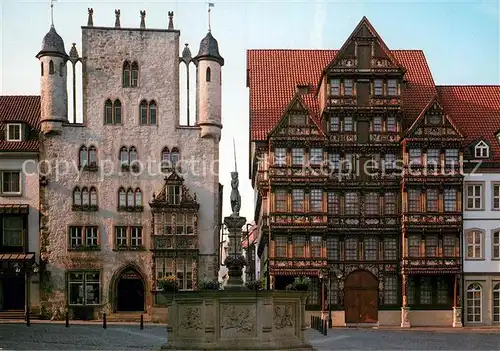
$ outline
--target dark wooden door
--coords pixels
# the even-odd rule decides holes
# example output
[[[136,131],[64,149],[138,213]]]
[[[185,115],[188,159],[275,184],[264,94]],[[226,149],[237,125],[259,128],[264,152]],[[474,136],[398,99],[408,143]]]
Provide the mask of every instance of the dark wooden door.
[[[345,323],[376,323],[378,320],[378,306],[377,302],[378,294],[378,279],[370,272],[362,270],[358,270],[350,274],[345,281],[344,290],[344,297],[345,319]]]

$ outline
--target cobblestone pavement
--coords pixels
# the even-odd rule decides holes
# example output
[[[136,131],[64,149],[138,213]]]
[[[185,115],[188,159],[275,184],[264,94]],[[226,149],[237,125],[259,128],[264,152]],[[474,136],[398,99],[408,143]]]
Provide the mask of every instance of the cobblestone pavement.
[[[343,350],[500,350],[500,330],[484,330],[478,331],[463,329],[450,329],[448,330],[399,330],[367,329],[330,329],[327,336],[321,335],[318,331],[310,329],[306,330],[306,337],[314,348],[318,351]]]
[[[32,323],[30,327],[19,324],[0,324],[0,350],[139,350],[157,350],[167,342],[165,326],[146,324],[141,331],[138,324],[119,325],[115,324],[108,324],[106,330],[99,324],[73,324],[67,329],[64,324],[44,323]]]

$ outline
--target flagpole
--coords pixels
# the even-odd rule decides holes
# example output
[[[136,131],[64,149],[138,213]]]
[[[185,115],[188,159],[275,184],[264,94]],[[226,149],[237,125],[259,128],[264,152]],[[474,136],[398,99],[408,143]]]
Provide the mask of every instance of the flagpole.
[[[207,2],[208,8],[208,31],[211,32],[211,8],[215,6],[215,4],[210,2]]]

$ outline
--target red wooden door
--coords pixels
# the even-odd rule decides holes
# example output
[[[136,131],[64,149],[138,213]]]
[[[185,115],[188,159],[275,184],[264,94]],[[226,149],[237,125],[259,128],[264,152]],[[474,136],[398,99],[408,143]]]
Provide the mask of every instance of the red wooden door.
[[[372,273],[363,270],[359,270],[350,274],[345,281],[344,289],[344,298],[345,320],[346,323],[376,323],[378,320],[378,307],[377,303],[378,293],[378,280]]]

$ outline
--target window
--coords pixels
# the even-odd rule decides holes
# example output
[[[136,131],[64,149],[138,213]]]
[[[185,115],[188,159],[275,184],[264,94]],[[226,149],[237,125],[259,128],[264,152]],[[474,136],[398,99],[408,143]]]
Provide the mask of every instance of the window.
[[[302,126],[306,125],[307,118],[306,115],[302,114],[292,114],[294,115],[290,115],[289,120],[291,126]]]
[[[164,214],[163,223],[164,221],[163,234],[166,235],[173,235],[174,233],[173,218],[172,214],[168,213],[166,213]],[[159,233],[161,231],[161,227],[160,229]]]
[[[340,197],[337,193],[331,192],[329,192],[327,196],[327,206],[328,214],[331,215],[340,215]]]
[[[420,166],[421,164],[421,149],[410,149],[409,152],[409,163],[410,167],[413,166]]]
[[[211,80],[211,71],[210,67],[207,67],[206,72],[206,82],[210,82]]]
[[[449,189],[444,189],[444,211],[447,212],[456,212],[457,210],[457,193],[456,189],[451,189],[447,188]]]
[[[304,154],[304,149],[302,148],[292,148],[292,165],[295,166],[303,166]]]
[[[148,103],[146,100],[142,100],[139,106],[139,120],[141,125],[155,125],[157,121],[157,109],[156,102],[153,100]]]
[[[424,305],[428,305],[432,304],[432,288],[431,281],[429,277],[421,277],[420,284],[420,304]]]
[[[459,165],[459,153],[458,149],[449,149],[445,150],[445,165],[448,166],[454,167]]]
[[[130,63],[127,61],[125,61],[123,65],[122,84],[123,87],[130,87],[130,67]]]
[[[354,173],[356,164],[356,156],[352,154],[345,154],[343,160],[342,159],[343,165],[343,171],[347,173]]]
[[[345,241],[345,260],[357,260],[358,258],[358,242],[357,238],[347,238]]]
[[[458,256],[457,238],[455,236],[451,235],[444,235],[443,238],[443,256],[446,257],[454,257]]]
[[[359,213],[359,197],[357,193],[351,192],[349,192],[345,194],[345,215],[358,215]]]
[[[426,203],[427,211],[430,212],[437,212],[438,210],[439,195],[437,189],[427,189],[426,192]]]
[[[310,212],[322,212],[323,210],[323,190],[321,189],[312,189],[310,193]]]
[[[331,170],[339,170],[340,168],[340,154],[336,153],[329,153],[328,156],[328,160],[329,166]]]
[[[408,240],[408,253],[409,257],[420,257],[420,250],[421,240],[420,236],[416,235],[410,235],[407,240]]]
[[[379,79],[375,79],[374,82],[374,95],[377,96],[382,96],[383,94],[383,80]]]
[[[345,79],[344,82],[344,96],[352,96],[353,94],[353,80],[351,79]]]
[[[306,301],[306,305],[311,305],[316,306],[320,305],[321,301],[321,291],[320,282],[318,278],[316,277],[310,277],[311,279],[311,283],[308,292],[307,300]]]
[[[143,247],[143,241],[142,226],[116,226],[115,229],[115,245],[117,249],[125,249],[130,248],[137,249]]]
[[[293,257],[300,258],[306,257],[305,256],[305,236],[303,235],[293,235],[292,238],[293,253]]]
[[[79,150],[79,169],[83,168],[87,170],[93,170],[97,168],[97,151],[96,146],[92,145],[88,148],[84,145],[82,145]]]
[[[398,258],[397,255],[397,248],[398,244],[396,238],[384,238],[383,240],[384,254],[384,260],[395,260]]]
[[[44,74],[44,65],[42,61],[41,63],[41,76],[45,75]]]
[[[448,285],[446,280],[442,278],[438,278],[437,283],[437,304],[445,305],[449,304],[450,300],[449,295]]]
[[[395,215],[397,211],[396,206],[396,194],[394,193],[387,193],[385,194],[384,195],[384,214],[389,215]]]
[[[468,232],[467,233],[467,258],[470,259],[480,259],[483,257],[482,252],[483,242],[482,244],[483,238],[483,232],[482,232],[478,230],[472,230]]]
[[[99,234],[97,226],[71,226],[69,229],[70,234],[69,237],[69,250],[78,250],[82,249],[99,250]]]
[[[397,92],[397,80],[395,79],[389,79],[387,82],[388,95],[390,96],[394,96],[398,95]]]
[[[132,70],[131,85],[131,87],[138,87],[139,73],[139,69],[138,64],[137,62],[133,62],[131,66]]]
[[[1,178],[2,183],[1,192],[2,195],[21,195],[21,172],[17,171],[3,171],[0,173],[2,180]]]
[[[135,188],[135,192],[132,188],[128,188],[125,193],[125,188],[121,187],[118,192],[118,204],[119,202],[118,210],[130,210],[132,209],[136,211],[142,211],[143,207],[143,203],[142,192],[139,188]]]
[[[313,165],[321,165],[323,161],[323,149],[321,148],[311,148],[310,151],[310,164]]]
[[[120,100],[117,99],[113,102],[109,99],[105,101],[104,122],[106,124],[120,124],[122,123],[121,114],[122,110],[121,108],[121,104]]]
[[[475,151],[474,153],[476,158],[488,158],[489,156],[489,148],[487,144],[483,141],[481,141],[474,147]]]
[[[72,209],[75,211],[98,211],[97,196],[97,191],[95,187],[90,187],[90,189],[83,187],[80,191],[80,187],[75,187],[73,191],[73,204]]]
[[[333,96],[339,96],[340,94],[340,79],[332,79],[330,82],[331,87],[330,88],[330,94]]]
[[[55,69],[54,64],[52,60],[50,60],[49,63],[49,74],[53,74],[55,73]]]
[[[384,161],[386,170],[391,169],[395,169],[396,167],[396,155],[394,154],[385,154]]]
[[[191,213],[183,214],[179,213],[177,214],[176,215],[176,234],[179,235],[193,235],[194,233],[194,215]]]
[[[274,164],[277,166],[285,166],[286,164],[286,149],[284,148],[276,148],[274,151]]]
[[[320,236],[311,236],[310,239],[311,254],[311,258],[321,258],[322,256],[322,237]]]
[[[373,120],[373,131],[376,132],[382,132],[382,118],[380,117],[374,117]]]
[[[432,167],[437,168],[439,165],[440,167],[440,150],[438,149],[428,149],[427,152],[427,167]]]
[[[377,238],[374,237],[364,238],[364,259],[368,261],[373,261],[378,259],[378,242]]]
[[[482,299],[482,289],[480,285],[476,283],[468,285],[467,289],[466,300],[467,305],[466,312],[466,321],[470,323],[478,323],[482,322],[482,303],[481,305]]]
[[[346,132],[353,132],[354,130],[354,125],[353,118],[351,117],[344,117],[343,124],[343,131]]]
[[[286,236],[276,236],[275,239],[275,246],[276,250],[275,255],[277,257],[287,257],[287,248],[288,240]]]
[[[101,293],[100,276],[100,272],[82,271],[78,272],[74,271],[70,271],[68,274],[68,303],[70,306],[83,305],[99,305],[101,300],[100,297]]]
[[[336,116],[330,118],[330,131],[332,132],[336,132],[340,130],[340,118]]]
[[[378,215],[379,213],[379,195],[376,193],[369,193],[365,195],[365,215],[370,216]]]
[[[168,147],[164,147],[161,154],[161,165],[162,169],[169,169],[171,166],[170,151]]]
[[[426,257],[436,257],[437,255],[438,244],[438,240],[437,236],[433,235],[430,235],[425,237],[425,247]]]
[[[278,212],[285,212],[288,210],[287,201],[287,191],[282,189],[280,189],[275,191],[275,211]]]
[[[492,259],[500,259],[500,231],[496,231],[492,233]]]
[[[330,236],[327,239],[327,259],[330,260],[339,260],[340,254],[338,237]]]
[[[178,185],[169,185],[167,189],[167,199],[169,204],[178,205],[180,204],[181,196],[181,187]]]
[[[421,201],[420,191],[416,189],[408,189],[408,211],[411,212],[420,212],[421,210],[421,204],[420,199]]]
[[[129,171],[131,168],[133,172],[137,172],[139,169],[137,153],[137,149],[133,146],[129,148],[123,146],[120,150],[119,156],[120,160],[121,168],[122,171]]]
[[[24,244],[24,224],[22,216],[3,216],[3,247],[22,247]]]
[[[482,185],[478,184],[469,184],[467,185],[466,186],[466,199],[467,209],[470,210],[478,210],[482,209],[483,205],[482,204]]]
[[[394,305],[398,303],[398,293],[397,295],[398,287],[398,281],[397,276],[393,275],[389,275],[391,276],[384,276],[384,304],[387,305]]]
[[[387,131],[390,132],[396,132],[397,130],[396,118],[394,117],[388,117],[387,120]]]
[[[22,139],[22,125],[20,124],[12,124],[8,123],[6,128],[7,132],[7,141],[21,141]]]
[[[171,258],[157,257],[155,261],[157,269],[157,278],[171,275],[175,275],[179,284],[179,290],[193,290],[193,258]]]
[[[493,289],[493,322],[496,323],[500,323],[500,284],[496,284]]]
[[[333,306],[338,304],[338,292],[339,288],[338,286],[338,282],[335,278],[330,280],[330,285],[326,285],[326,303],[328,307],[331,304]]]
[[[302,189],[293,189],[292,192],[292,211],[295,212],[303,212],[304,210],[304,190]]]
[[[500,184],[492,184],[493,192],[492,201],[493,201],[492,205],[492,209],[497,210],[499,210],[500,208]]]

